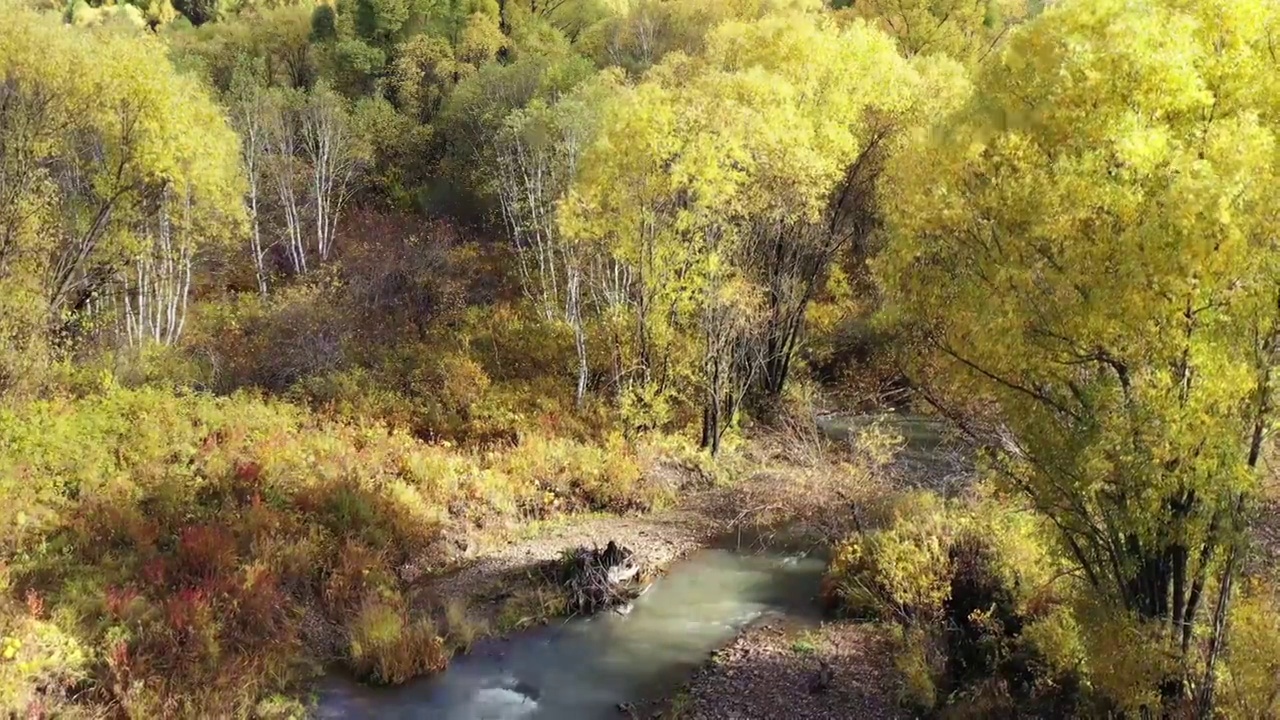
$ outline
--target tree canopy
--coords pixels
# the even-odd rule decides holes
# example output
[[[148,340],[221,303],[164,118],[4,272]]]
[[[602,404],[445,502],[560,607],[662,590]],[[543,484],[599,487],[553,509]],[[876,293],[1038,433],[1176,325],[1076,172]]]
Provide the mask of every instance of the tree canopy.
[[[150,251],[151,241],[170,215],[187,230],[183,241],[200,247],[229,237],[240,219],[243,184],[235,137],[219,108],[195,79],[177,74],[169,63],[164,46],[154,39],[109,31],[79,32],[25,10],[8,9],[8,30],[0,35],[0,74],[4,79],[0,138],[6,150],[0,163],[0,182],[7,190],[0,199],[0,262],[5,282],[21,287],[38,287],[38,305],[23,314],[43,313],[58,327],[81,316],[104,287],[119,281],[122,269]]]
[[[720,431],[719,416],[730,417],[757,364],[747,339],[766,321],[767,333],[800,321],[816,278],[822,278],[833,251],[850,232],[836,217],[866,184],[858,165],[907,124],[923,102],[921,75],[898,54],[890,37],[860,22],[843,29],[795,11],[754,21],[726,22],[711,33],[701,56],[672,53],[649,72],[644,83],[622,92],[606,113],[599,140],[583,160],[582,172],[562,206],[561,223],[568,239],[590,245],[626,269],[636,296],[633,349],[644,383],[668,384],[661,371],[682,332],[698,338],[702,347],[687,379],[705,395],[712,436]],[[813,263],[800,262],[796,277],[786,276],[796,256],[814,257]]]
[[[1277,61],[1274,53],[1275,5],[1249,0],[1199,2],[1098,0],[1057,5],[1013,35],[997,61],[980,70],[973,99],[945,125],[895,161],[883,194],[889,209],[890,241],[876,268],[893,311],[923,336],[951,390],[948,399],[983,397],[996,402],[1006,439],[1000,458],[1007,479],[1055,523],[1065,548],[1097,589],[1132,613],[1172,624],[1185,649],[1192,636],[1208,572],[1225,567],[1229,579],[1251,499],[1256,495],[1262,438],[1271,421],[1280,293],[1277,259]]]

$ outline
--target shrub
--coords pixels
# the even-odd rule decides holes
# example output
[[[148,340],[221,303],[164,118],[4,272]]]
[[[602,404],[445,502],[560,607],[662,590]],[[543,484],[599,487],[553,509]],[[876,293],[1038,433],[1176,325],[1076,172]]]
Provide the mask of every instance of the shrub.
[[[855,535],[836,549],[824,583],[828,602],[846,614],[856,617],[909,622],[919,618],[927,622],[939,617],[948,595],[951,563],[948,553],[951,541],[956,532],[955,518],[943,500],[926,491],[905,494],[891,510],[892,518],[887,527]]]
[[[649,509],[663,500],[661,489],[647,485],[635,453],[621,437],[615,435],[602,445],[591,445],[571,440],[535,435],[525,438],[519,446],[502,455],[497,467],[509,477],[526,512],[534,517],[543,517],[552,513],[590,510],[623,512]]]
[[[947,717],[1071,715],[1080,699],[1083,668],[1070,665],[1068,653],[1081,645],[1072,625],[1063,625],[1062,583],[1057,582],[1057,567],[1034,516],[1013,511],[980,489],[975,499],[948,502],[928,492],[905,493],[892,506],[884,526],[855,535],[836,549],[824,583],[828,604],[847,615],[893,622],[898,630],[895,659],[903,703],[919,711],[939,711]]]
[[[0,666],[0,711],[20,713],[76,690],[79,698],[113,705],[134,716],[247,716],[264,707],[288,715],[288,707],[264,701],[291,692],[332,656],[344,658],[361,674],[380,682],[395,682],[442,667],[446,650],[433,624],[412,615],[403,599],[407,583],[443,555],[442,528],[448,523],[549,515],[582,510],[629,511],[663,503],[672,491],[647,479],[634,448],[619,435],[596,444],[530,432],[520,444],[483,451],[431,444],[379,423],[347,424],[287,403],[241,394],[220,398],[155,389],[125,389],[110,380],[80,398],[58,397],[0,408],[0,495],[11,520],[0,525],[0,558],[13,581],[0,599],[0,631],[16,641],[15,662]],[[469,631],[452,623],[449,642],[465,646]],[[28,593],[39,600],[39,618],[23,608]],[[31,664],[37,647],[43,664]]]
[[[397,594],[367,597],[349,627],[349,656],[352,667],[359,678],[376,684],[397,684],[416,676],[442,670],[447,662],[443,644],[433,624],[426,620],[411,620],[405,609],[403,599]]]
[[[208,389],[225,392],[251,387],[281,392],[303,379],[338,370],[347,361],[344,334],[350,323],[331,278],[320,278],[307,283],[287,286],[267,300],[256,293],[241,293],[224,302],[201,303],[194,307],[184,342],[187,353],[206,359],[209,370]]]
[[[937,637],[920,626],[899,626],[894,641],[894,667],[899,677],[899,702],[918,711],[930,711],[937,705],[938,691],[935,681],[941,671],[940,665],[941,653],[937,645]]]
[[[463,651],[468,651],[477,639],[487,634],[487,626],[484,620],[473,619],[468,612],[465,604],[460,599],[454,599],[447,602],[444,609],[444,619],[445,639],[451,648]]]
[[[41,598],[33,593],[33,600],[26,608],[4,607],[0,635],[0,708],[7,710],[19,708],[43,710],[52,714],[67,704],[69,699],[63,690],[74,687],[89,675],[90,652],[79,640],[61,630],[58,625],[44,617]]]
[[[290,396],[346,420],[359,421],[376,420],[425,438],[465,438],[470,432],[472,408],[483,399],[490,383],[489,378],[475,361],[458,351],[442,350],[440,345],[424,343],[407,343],[388,350],[370,359],[370,367],[356,367],[300,379],[290,390]]]
[[[1071,609],[1075,616],[1084,650],[1085,663],[1080,674],[1089,687],[1098,703],[1105,703],[1111,712],[1138,715],[1164,707],[1167,680],[1180,676],[1176,647],[1166,639],[1163,629],[1152,623],[1143,623],[1136,616],[1097,599],[1091,593],[1081,592],[1076,595]]]
[[[1259,582],[1249,587],[1236,602],[1235,609],[1231,617],[1231,638],[1227,648],[1221,696],[1224,713],[1229,718],[1256,718],[1280,716],[1280,605],[1274,588]]]
[[[403,583],[396,570],[435,545],[449,490],[459,485],[457,478],[426,478],[409,471],[458,472],[474,464],[429,462],[442,451],[376,426],[361,428],[326,422],[292,406],[242,397],[219,399],[146,390],[112,390],[78,400],[50,399],[0,411],[0,496],[14,519],[0,528],[0,546],[12,577],[11,596],[31,598],[35,612],[19,602],[0,606],[0,626],[14,649],[9,664],[0,663],[0,711],[21,713],[55,700],[77,686],[80,697],[114,704],[135,716],[247,716],[263,700],[302,681],[332,649],[303,634],[303,616],[313,610],[339,626],[357,614],[353,635],[365,649],[349,658],[385,681],[400,681],[412,673],[439,669],[440,658],[425,654],[433,629],[402,614],[403,646],[391,641],[364,608],[371,598],[396,597]]]
[[[961,687],[978,682],[996,672],[1001,662],[1010,655],[1009,645],[1022,631],[1024,620],[1017,610],[1013,592],[996,571],[996,551],[987,539],[966,532],[954,541],[948,553],[951,570],[948,596],[944,602],[944,618],[950,629],[947,635],[947,679],[955,686]]]

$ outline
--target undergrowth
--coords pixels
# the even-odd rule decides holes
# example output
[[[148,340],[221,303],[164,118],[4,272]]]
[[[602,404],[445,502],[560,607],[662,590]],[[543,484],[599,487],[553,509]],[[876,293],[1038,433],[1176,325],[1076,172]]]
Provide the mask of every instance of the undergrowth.
[[[1178,718],[1185,699],[1169,681],[1183,671],[1175,646],[1154,623],[1144,622],[1102,598],[1060,558],[1038,516],[1013,506],[980,486],[967,498],[946,500],[928,491],[900,494],[883,516],[836,547],[822,592],[829,607],[846,617],[888,624],[895,639],[894,665],[900,702],[915,713],[943,718],[1028,717],[1138,717],[1154,711]],[[1280,609],[1274,587],[1259,580],[1240,592],[1232,642],[1219,669],[1221,717],[1270,717],[1280,710],[1280,663],[1276,662]]]
[[[111,708],[132,717],[251,716],[284,712],[286,695],[327,663],[339,661],[366,680],[390,684],[443,668],[448,648],[468,645],[473,632],[457,625],[440,628],[414,615],[405,597],[412,569],[448,559],[440,538],[450,523],[491,522],[571,511],[641,509],[660,502],[666,490],[646,483],[634,450],[619,438],[598,449],[569,440],[532,436],[514,448],[480,452],[427,443],[380,425],[355,426],[325,419],[297,406],[243,395],[221,398],[159,390],[111,388],[79,398],[48,399],[0,409],[0,495],[8,520],[0,526],[3,559],[0,583],[0,711],[65,715]]]

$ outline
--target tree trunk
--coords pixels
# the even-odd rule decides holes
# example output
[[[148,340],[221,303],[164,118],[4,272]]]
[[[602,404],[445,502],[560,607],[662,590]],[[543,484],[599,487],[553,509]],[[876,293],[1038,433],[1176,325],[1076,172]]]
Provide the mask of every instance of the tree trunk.
[[[700,447],[709,450],[713,457],[717,455],[720,447],[720,441],[721,435],[719,409],[715,403],[710,402],[704,405],[702,435]]]
[[[1233,545],[1229,553],[1220,584],[1217,607],[1215,611],[1209,652],[1197,702],[1196,714],[1197,720],[1210,720],[1213,716],[1216,687],[1216,664],[1227,642],[1229,613],[1235,574],[1235,567],[1238,555],[1236,547]]]

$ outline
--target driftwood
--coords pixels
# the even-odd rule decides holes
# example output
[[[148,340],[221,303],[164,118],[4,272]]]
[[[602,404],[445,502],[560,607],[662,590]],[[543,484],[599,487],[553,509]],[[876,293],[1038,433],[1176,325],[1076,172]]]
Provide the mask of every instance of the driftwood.
[[[568,610],[572,613],[592,614],[601,610],[624,606],[640,594],[641,566],[633,551],[610,541],[604,549],[582,547],[564,552],[561,563],[559,582],[566,593],[568,601]]]

